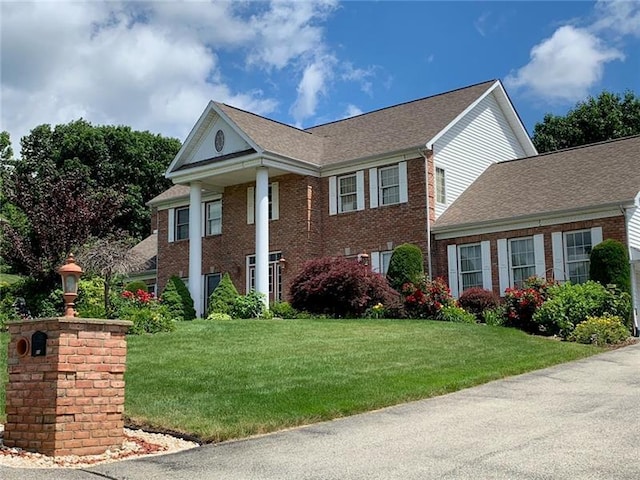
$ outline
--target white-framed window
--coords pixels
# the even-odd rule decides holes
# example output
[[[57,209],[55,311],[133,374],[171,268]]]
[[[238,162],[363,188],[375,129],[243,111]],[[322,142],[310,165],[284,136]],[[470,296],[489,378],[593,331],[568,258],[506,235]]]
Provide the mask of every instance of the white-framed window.
[[[380,253],[380,273],[384,275],[386,275],[388,271],[390,260],[393,253],[393,251],[383,251],[381,252]]]
[[[458,266],[460,291],[463,292],[470,288],[476,287],[483,288],[483,271],[481,246],[478,242],[477,244],[464,245],[458,246]]]
[[[210,201],[205,204],[205,232],[206,236],[218,235],[222,233],[222,202],[221,198],[216,200]]]
[[[279,220],[279,182],[271,182],[268,187],[268,212],[269,220]],[[253,224],[255,220],[255,187],[247,187],[247,224]]]
[[[268,274],[269,280],[269,301],[273,302],[282,301],[282,266],[280,261],[282,258],[282,252],[273,252],[269,254],[269,270]],[[256,281],[256,255],[249,255],[246,260],[247,266],[247,293],[255,289]]]
[[[379,179],[379,195],[380,205],[388,205],[400,203],[400,184],[399,165],[393,165],[391,166],[378,169]]]
[[[442,204],[446,204],[446,188],[445,169],[438,167],[436,167],[435,172],[435,182],[436,198],[436,202]]]
[[[589,279],[590,259],[590,255],[592,247],[592,243],[591,230],[581,230],[583,231],[568,232],[564,233],[565,268],[567,279],[574,283],[584,283]]]
[[[357,210],[357,181],[356,174],[351,174],[338,177],[338,212],[343,213]]]
[[[175,217],[175,231],[174,236],[175,240],[183,240],[189,238],[189,207],[181,207],[175,209],[174,213]]]
[[[530,277],[536,275],[536,267],[534,245],[534,241],[533,237],[528,237],[524,238],[509,239],[509,262],[511,279],[513,287],[522,287],[523,283]]]

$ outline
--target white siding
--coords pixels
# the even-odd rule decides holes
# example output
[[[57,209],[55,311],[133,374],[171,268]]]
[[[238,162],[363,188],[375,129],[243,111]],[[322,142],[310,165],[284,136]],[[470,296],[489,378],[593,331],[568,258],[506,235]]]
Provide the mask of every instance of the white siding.
[[[436,205],[436,215],[440,215],[491,163],[526,156],[525,152],[511,128],[496,100],[492,92],[454,125],[439,139],[435,142],[434,149],[435,160],[438,165],[445,169],[447,186],[447,205]]]
[[[200,137],[198,144],[193,151],[185,163],[189,164],[219,156],[241,151],[251,148],[249,144],[232,129],[228,124],[218,117],[214,123],[210,125],[206,133]],[[214,143],[217,130],[222,130],[225,136],[224,149],[220,152],[216,151]]]
[[[628,221],[628,230],[629,246],[634,248],[640,251],[640,207],[636,207],[629,210],[630,215]]]

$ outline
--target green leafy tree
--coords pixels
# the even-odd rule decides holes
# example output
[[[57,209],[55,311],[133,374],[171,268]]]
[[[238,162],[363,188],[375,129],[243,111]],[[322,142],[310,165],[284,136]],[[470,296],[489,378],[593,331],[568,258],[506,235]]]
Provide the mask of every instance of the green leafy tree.
[[[212,293],[209,299],[209,313],[213,312],[227,314],[229,315],[237,299],[240,295],[233,283],[228,273],[224,273],[224,274],[218,285]]]
[[[535,124],[532,140],[537,150],[541,153],[634,135],[640,134],[640,99],[633,92],[628,91],[622,96],[604,90],[597,98],[589,97],[585,102],[579,102],[563,116],[558,116],[551,114],[546,114],[542,122]]]
[[[395,248],[392,254],[387,272],[387,279],[392,288],[397,291],[401,291],[404,284],[409,283],[417,283],[424,275],[424,263],[422,251],[418,246],[411,244],[402,244]]]
[[[628,253],[626,247],[620,242],[613,239],[607,239],[593,247],[590,256],[590,279],[596,281],[605,286],[611,284],[615,284],[621,291],[631,293],[631,287],[630,267]]]

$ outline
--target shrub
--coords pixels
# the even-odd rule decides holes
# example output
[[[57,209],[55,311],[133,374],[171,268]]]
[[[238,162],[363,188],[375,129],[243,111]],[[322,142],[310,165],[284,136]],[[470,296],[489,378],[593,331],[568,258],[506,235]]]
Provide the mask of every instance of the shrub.
[[[262,317],[265,311],[264,294],[253,290],[246,295],[241,295],[237,297],[230,312],[231,318],[242,319],[249,319]]]
[[[485,310],[482,315],[485,323],[491,326],[504,326],[506,321],[504,307],[498,305],[496,308],[490,309]]]
[[[404,243],[395,248],[390,259],[387,274],[387,279],[392,288],[399,292],[406,283],[419,283],[420,279],[424,276],[424,263],[422,251],[418,246]]]
[[[590,256],[590,279],[596,281],[605,286],[611,284],[617,285],[620,290],[624,292],[631,292],[631,286],[630,267],[627,249],[621,242],[611,239],[607,239],[593,247]]]
[[[539,327],[537,323],[533,321],[533,317],[538,308],[543,304],[543,297],[537,289],[532,287],[525,287],[523,288],[507,288],[505,292],[505,297],[504,301],[505,309],[505,326],[515,327],[530,333],[539,333]]]
[[[624,318],[629,317],[630,307],[630,298],[628,294],[609,290],[597,282],[589,281],[583,284],[572,284],[568,282],[564,284],[554,286],[549,289],[549,298],[535,314],[533,318],[534,322],[540,326],[542,331],[549,335],[559,335],[566,339],[576,326],[590,316],[600,316],[606,313]]]
[[[401,310],[400,296],[388,284],[383,276],[372,271],[366,266],[354,261],[340,257],[324,257],[307,262],[293,280],[290,289],[291,304],[296,310],[305,311],[315,314],[323,314],[335,317],[361,317],[367,309],[379,303],[387,306],[392,310]]]
[[[192,320],[196,317],[195,313],[193,301],[186,286],[182,280],[176,276],[172,276],[167,283],[161,297],[161,301],[167,308],[172,319],[177,320]]]
[[[140,290],[147,292],[148,292],[148,287],[146,283],[144,281],[138,280],[139,281],[134,281],[130,282],[125,286],[124,290],[134,293]]]
[[[467,289],[463,292],[458,301],[459,305],[467,311],[475,315],[478,321],[483,321],[483,312],[486,310],[496,308],[500,303],[499,297],[492,291],[477,287]]]
[[[216,312],[212,312],[207,316],[206,320],[215,321],[227,321],[232,319],[231,315],[230,315],[226,313]]]
[[[584,321],[577,325],[569,337],[569,340],[579,342],[577,343],[592,344],[600,346],[615,344],[622,342],[628,338],[629,332],[627,328],[623,323],[620,317],[608,314],[597,317],[589,317]]]
[[[440,277],[430,281],[422,279],[418,284],[410,283],[406,283],[402,288],[402,293],[404,297],[405,309],[407,315],[411,318],[428,318],[435,319],[442,308],[446,306],[451,306],[455,305],[455,301],[451,295],[448,285]]]
[[[118,314],[121,319],[132,321],[133,325],[129,330],[129,334],[159,333],[157,332],[173,331],[175,328],[175,323],[170,314],[168,307],[162,304],[151,294],[140,289],[135,293],[125,290],[122,295],[122,301],[119,308]]]
[[[78,284],[78,296],[76,302],[76,309],[79,317],[86,318],[106,318],[104,295],[104,281],[99,277],[93,277],[89,278],[81,278]]]
[[[219,283],[212,293],[209,299],[209,312],[213,312],[229,314],[236,300],[240,296],[228,273],[224,273]]]
[[[476,316],[473,314],[468,312],[462,308],[458,306],[452,305],[446,305],[441,308],[436,318],[438,320],[450,322],[476,324]]]
[[[270,310],[274,317],[285,319],[294,319],[298,317],[298,312],[287,302],[275,302],[270,306]]]

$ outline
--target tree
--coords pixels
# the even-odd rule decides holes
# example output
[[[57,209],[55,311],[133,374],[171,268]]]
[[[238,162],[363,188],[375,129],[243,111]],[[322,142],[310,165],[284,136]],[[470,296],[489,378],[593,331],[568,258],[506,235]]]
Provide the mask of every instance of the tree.
[[[91,238],[80,248],[76,256],[79,263],[87,273],[92,273],[102,277],[104,288],[104,306],[107,318],[110,318],[113,312],[110,300],[110,293],[114,280],[117,275],[123,275],[133,270],[143,260],[130,249],[135,243],[133,239],[127,237],[119,238],[113,235],[103,238]]]
[[[589,97],[586,101],[577,103],[573,109],[569,110],[565,116],[558,116],[551,114],[546,114],[543,121],[535,125],[532,140],[537,150],[541,153],[634,135],[640,134],[640,99],[632,91],[628,91],[622,96],[604,90],[597,98]]]
[[[0,134],[0,160],[4,161],[9,160],[13,158],[13,151],[11,145],[10,134],[6,131],[2,131]]]

